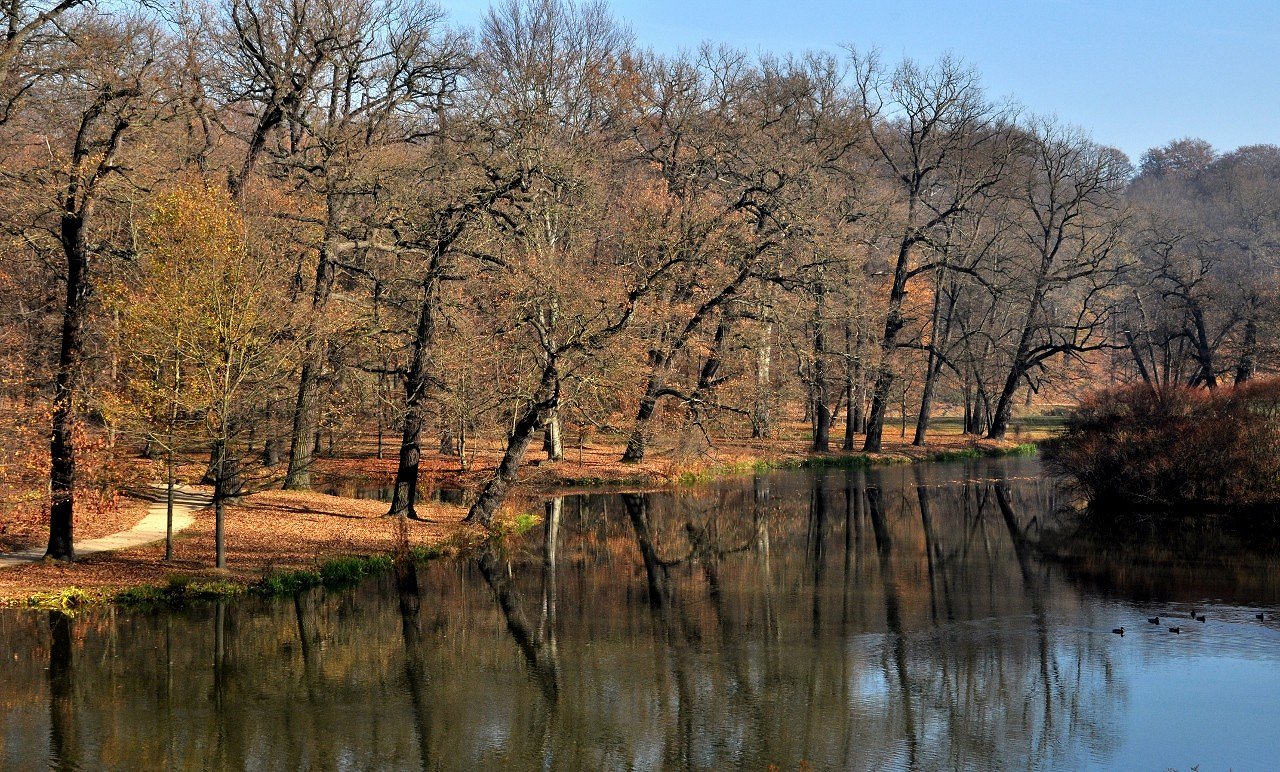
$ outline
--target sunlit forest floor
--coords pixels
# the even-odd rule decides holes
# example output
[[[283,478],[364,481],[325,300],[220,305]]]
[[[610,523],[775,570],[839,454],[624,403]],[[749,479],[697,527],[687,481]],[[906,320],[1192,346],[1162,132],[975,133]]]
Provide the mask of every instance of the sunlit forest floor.
[[[959,418],[942,418],[933,422],[926,445],[911,445],[913,423],[902,433],[899,423],[886,426],[881,453],[862,454],[862,435],[858,435],[852,451],[841,451],[842,427],[834,427],[829,454],[814,454],[810,449],[812,438],[807,425],[794,420],[779,427],[777,438],[761,439],[715,437],[710,444],[700,433],[662,439],[651,444],[644,460],[635,464],[620,461],[625,445],[625,436],[565,437],[562,460],[550,462],[539,444],[531,448],[521,472],[522,485],[540,490],[589,488],[598,486],[659,487],[762,467],[798,464],[822,455],[837,462],[843,457],[865,457],[870,464],[918,461],[970,452],[995,454],[1051,436],[1062,424],[1057,417],[1020,418],[1005,440],[994,441],[963,434]],[[336,490],[389,483],[394,479],[397,463],[396,448],[391,439],[384,439],[381,457],[374,436],[344,439],[342,452],[316,459],[316,472]],[[504,446],[497,437],[471,442],[466,451],[465,466],[457,456],[423,452],[420,478],[425,488],[467,489],[477,486],[495,470]]]
[[[115,589],[131,586],[166,583],[176,574],[192,580],[218,579],[249,584],[270,572],[314,567],[324,557],[389,554],[397,549],[397,520],[385,517],[387,506],[380,501],[348,499],[316,493],[272,490],[253,494],[226,509],[227,570],[214,570],[214,515],[212,509],[200,510],[192,527],[174,536],[174,560],[165,562],[163,543],[133,549],[91,556],[73,564],[37,563],[0,571],[0,599],[18,602],[33,594],[73,586],[87,590]],[[464,507],[439,504],[421,504],[418,509],[423,520],[408,522],[409,547],[436,546],[469,528],[460,522],[467,512]]]

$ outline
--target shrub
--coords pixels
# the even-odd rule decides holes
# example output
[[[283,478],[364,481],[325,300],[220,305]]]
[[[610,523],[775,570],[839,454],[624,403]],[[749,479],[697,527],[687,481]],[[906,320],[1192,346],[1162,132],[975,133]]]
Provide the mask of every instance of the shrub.
[[[1131,512],[1140,519],[1155,520],[1192,515],[1257,513],[1280,500],[1280,379],[1211,391],[1179,387],[1155,389],[1144,385],[1103,392],[1090,397],[1066,418],[1064,433],[1046,445],[1048,461],[1077,480],[1094,510],[1112,513]]]

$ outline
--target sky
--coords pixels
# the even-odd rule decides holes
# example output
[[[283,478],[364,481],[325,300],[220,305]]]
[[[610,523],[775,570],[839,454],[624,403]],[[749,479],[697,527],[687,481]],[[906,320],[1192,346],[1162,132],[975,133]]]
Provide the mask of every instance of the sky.
[[[812,0],[612,0],[613,15],[630,26],[639,46],[666,53],[695,49],[704,40],[754,51],[799,52],[812,49],[838,51],[848,44],[862,51],[876,49],[887,62],[909,57],[924,64],[948,53],[977,68],[992,99],[1010,98],[1035,114],[1050,115],[1087,130],[1096,141],[1122,149],[1136,163],[1144,151],[1182,137],[1201,137],[1223,152],[1248,144],[1280,144],[1280,0]],[[489,6],[488,0],[438,0],[458,24],[473,26]]]

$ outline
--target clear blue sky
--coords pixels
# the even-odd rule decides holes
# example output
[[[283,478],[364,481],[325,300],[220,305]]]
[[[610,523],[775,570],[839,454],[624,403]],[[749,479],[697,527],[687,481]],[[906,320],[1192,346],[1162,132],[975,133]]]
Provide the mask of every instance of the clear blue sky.
[[[1201,137],[1222,151],[1254,143],[1280,144],[1280,0],[754,0],[613,0],[614,15],[631,26],[638,44],[665,53],[694,48],[704,39],[747,49],[780,52],[838,48],[843,44],[879,49],[885,60],[906,56],[925,62],[949,52],[977,67],[992,97],[1011,97],[1035,113],[1052,114],[1088,130],[1097,141],[1121,148],[1136,162],[1144,150],[1184,136]],[[457,23],[472,26],[490,4],[485,0],[439,0]]]

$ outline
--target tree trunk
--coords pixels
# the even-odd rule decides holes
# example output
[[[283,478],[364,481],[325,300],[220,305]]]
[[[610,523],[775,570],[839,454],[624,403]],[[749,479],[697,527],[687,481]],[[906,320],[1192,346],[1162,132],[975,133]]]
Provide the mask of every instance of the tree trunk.
[[[813,439],[811,448],[813,452],[829,452],[830,427],[832,418],[830,406],[830,388],[827,380],[825,327],[824,326],[825,287],[820,281],[815,293],[815,310],[813,324],[812,350],[813,354],[812,385],[813,403]]]
[[[664,377],[667,369],[663,360],[659,359],[652,368],[645,392],[640,401],[632,433],[621,458],[623,462],[633,463],[643,460],[646,451],[647,435],[660,393],[665,384]]]
[[[882,437],[887,406],[895,377],[892,367],[892,357],[897,347],[898,335],[905,324],[902,308],[907,293],[906,288],[908,278],[910,257],[916,240],[908,233],[901,238],[889,299],[888,311],[880,344],[881,357],[873,393],[863,449],[866,452],[880,452],[882,445]],[[915,199],[909,200],[908,223],[914,219]]]
[[[854,368],[856,352],[854,350],[852,325],[847,319],[844,325],[845,360],[844,377],[844,393],[846,404],[844,438],[842,444],[842,451],[852,451],[855,446],[855,436],[858,430],[858,422],[861,412],[860,407],[857,403],[858,397],[856,393]]]
[[[1021,367],[1015,366],[1010,372],[996,404],[987,435],[988,439],[1004,439],[1007,432],[1012,412],[1013,403],[1018,385],[1023,373]]]
[[[934,388],[941,369],[941,361],[930,351],[926,368],[925,379],[922,390],[919,414],[917,420],[913,442],[914,446],[923,446],[926,441],[926,436],[931,413]]]
[[[388,514],[392,516],[405,516],[416,519],[417,486],[421,453],[421,439],[425,414],[428,385],[428,353],[434,346],[438,281],[430,276],[424,283],[422,303],[412,349],[413,355],[405,379],[406,401],[398,463],[391,506]]]
[[[1235,375],[1235,385],[1241,385],[1252,379],[1256,371],[1257,355],[1257,326],[1256,321],[1252,316],[1246,321],[1239,363]]]
[[[225,541],[225,501],[228,496],[227,483],[228,466],[226,439],[219,439],[214,442],[212,451],[214,475],[214,491],[213,500],[215,512],[215,567],[221,569],[226,568]]]
[[[544,432],[543,447],[548,459],[552,461],[562,460],[563,454],[563,443],[561,425],[558,411],[553,411],[547,420]]]
[[[882,447],[882,436],[887,406],[894,379],[894,375],[886,362],[879,369],[872,395],[870,411],[867,420],[867,428],[863,448],[864,452],[879,452]],[[883,352],[887,357],[889,351]]]
[[[935,285],[931,324],[931,336],[919,411],[913,443],[916,447],[925,445],[935,387],[943,366],[943,359],[939,352],[947,349],[949,343],[954,306],[948,301],[954,297],[955,285],[954,280],[949,291],[944,291],[943,284],[946,275],[940,272]]]
[[[50,440],[50,487],[51,497],[49,538],[45,557],[69,562],[75,559],[73,543],[74,519],[74,496],[76,465],[74,438],[75,398],[79,390],[80,368],[84,343],[84,324],[87,313],[90,288],[88,273],[88,251],[81,217],[67,212],[61,220],[61,240],[67,268],[66,293],[59,355],[54,387],[52,425]]]
[[[327,196],[326,231],[324,244],[319,251],[309,317],[307,324],[304,357],[300,373],[292,427],[289,464],[283,488],[290,490],[307,490],[311,487],[310,473],[313,457],[308,441],[318,427],[320,403],[320,389],[328,338],[320,332],[324,328],[323,319],[331,295],[336,275],[335,257],[339,246],[337,233],[341,219],[341,208],[334,194]]]
[[[772,431],[770,409],[772,348],[770,340],[772,331],[772,324],[765,324],[765,333],[756,352],[756,389],[751,418],[753,438],[761,439],[770,438]]]
[[[320,365],[318,354],[311,350],[315,343],[309,341],[299,376],[298,392],[293,413],[289,459],[289,463],[284,482],[284,488],[288,490],[309,490],[311,485],[310,474],[315,448],[314,438],[317,434],[317,411],[319,378],[318,371]]]
[[[1204,320],[1203,312],[1197,308],[1192,313],[1195,329],[1193,338],[1196,348],[1196,358],[1199,368],[1194,384],[1202,383],[1211,390],[1218,387],[1216,369],[1214,362],[1214,351],[1209,339]]]
[[[519,468],[535,433],[544,430],[548,419],[558,406],[559,398],[559,375],[556,361],[552,360],[544,366],[540,383],[533,400],[524,410],[515,422],[500,464],[494,475],[488,481],[464,521],[490,527],[510,488],[517,478]]]

